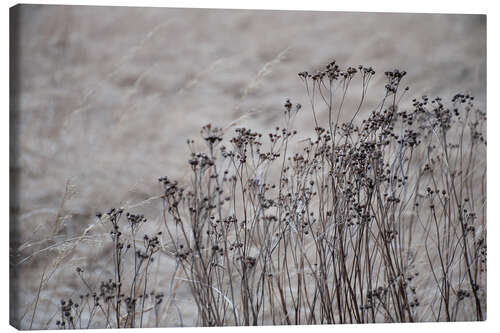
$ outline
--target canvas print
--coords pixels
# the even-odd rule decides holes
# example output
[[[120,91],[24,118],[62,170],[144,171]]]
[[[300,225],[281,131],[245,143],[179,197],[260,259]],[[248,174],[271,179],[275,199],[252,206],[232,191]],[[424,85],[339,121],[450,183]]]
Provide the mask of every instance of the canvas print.
[[[10,323],[21,330],[392,323],[482,321],[487,319],[486,66],[486,15],[398,13],[31,5],[20,5],[10,8],[10,141]]]

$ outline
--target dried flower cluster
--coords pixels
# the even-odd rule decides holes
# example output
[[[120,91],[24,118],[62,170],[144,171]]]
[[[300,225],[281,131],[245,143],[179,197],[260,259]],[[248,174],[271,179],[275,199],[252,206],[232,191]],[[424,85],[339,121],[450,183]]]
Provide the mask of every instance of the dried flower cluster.
[[[408,107],[401,107],[401,101],[409,89],[400,87],[406,72],[399,70],[384,72],[387,82],[381,102],[361,122],[357,118],[364,106],[369,84],[376,72],[370,67],[361,66],[342,69],[334,60],[316,74],[299,73],[308,95],[315,124],[315,136],[306,142],[295,140],[294,118],[304,107],[287,99],[284,104],[284,124],[266,135],[241,127],[225,142],[223,130],[209,124],[202,128],[201,135],[206,145],[205,151],[194,151],[193,141],[187,140],[192,153],[188,162],[191,172],[191,184],[183,185],[166,177],[159,178],[163,191],[163,233],[143,237],[140,248],[135,239],[141,224],[147,222],[143,216],[126,214],[133,241],[124,241],[119,222],[123,210],[112,210],[104,216],[110,221],[116,268],[116,276],[101,286],[101,294],[86,302],[107,318],[106,327],[142,327],[142,313],[148,292],[146,284],[149,265],[165,243],[166,254],[173,258],[189,284],[201,326],[348,323],[484,320],[486,315],[486,114],[474,108],[472,95],[457,94],[448,104],[438,97],[431,100],[426,96],[414,99]],[[70,301],[62,304],[59,327],[75,327],[75,319],[82,316]],[[347,111],[344,101],[351,81],[361,79],[361,98],[358,105]],[[131,249],[135,254],[133,264],[134,277],[125,288],[121,275],[124,255]],[[345,112],[349,112],[347,122],[339,121]],[[155,309],[161,303],[155,295]],[[319,121],[328,117],[327,124]]]

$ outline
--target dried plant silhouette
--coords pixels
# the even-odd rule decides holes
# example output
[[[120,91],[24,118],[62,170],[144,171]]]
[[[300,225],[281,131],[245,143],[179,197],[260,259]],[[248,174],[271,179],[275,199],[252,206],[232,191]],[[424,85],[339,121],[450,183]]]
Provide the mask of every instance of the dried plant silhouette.
[[[78,288],[60,302],[59,309],[47,324],[47,328],[99,328],[160,327],[173,322],[178,326],[281,325],[486,320],[486,113],[474,107],[474,96],[458,93],[450,101],[422,96],[403,108],[401,100],[410,100],[409,89],[402,83],[407,72],[395,69],[384,73],[387,83],[377,106],[366,106],[365,101],[376,70],[365,66],[342,68],[333,60],[318,73],[298,73],[309,99],[308,107],[286,100],[283,107],[283,121],[272,132],[263,134],[249,128],[223,129],[209,123],[200,130],[205,147],[200,151],[192,140],[188,139],[190,181],[186,186],[167,176],[160,178],[162,208],[160,212],[151,212],[150,217],[160,216],[161,228],[153,232],[145,230],[149,218],[123,208],[114,208],[97,216],[96,225],[107,227],[109,248],[102,255],[110,258],[112,273],[108,276],[88,276],[85,267],[78,267],[75,272]],[[196,323],[185,322],[177,303],[176,292],[180,284],[189,284],[191,301],[197,306]],[[299,140],[294,125],[296,114],[309,111],[316,127],[309,139]],[[361,81],[358,104],[348,107],[344,102],[354,80]],[[168,274],[159,274],[153,264],[162,258],[173,261],[175,269]],[[167,289],[157,290],[157,280],[169,281]],[[317,115],[326,113],[329,122],[322,123]],[[38,310],[36,304],[30,313],[32,324]],[[40,281],[40,290],[47,279],[45,271]]]

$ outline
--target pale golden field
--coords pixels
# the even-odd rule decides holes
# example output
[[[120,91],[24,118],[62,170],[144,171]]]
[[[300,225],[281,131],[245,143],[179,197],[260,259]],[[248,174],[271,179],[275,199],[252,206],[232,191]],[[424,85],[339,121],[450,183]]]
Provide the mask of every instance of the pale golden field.
[[[11,205],[11,324],[24,329],[54,328],[61,298],[77,298],[84,288],[75,273],[76,267],[83,267],[95,285],[110,274],[108,231],[94,215],[98,212],[106,212],[113,207],[124,207],[149,219],[146,231],[155,232],[162,228],[161,188],[157,179],[166,176],[183,184],[190,181],[188,138],[196,140],[195,147],[203,147],[199,129],[208,123],[221,127],[232,136],[235,127],[244,126],[266,133],[281,124],[284,100],[302,104],[302,110],[294,123],[299,133],[291,142],[298,142],[312,135],[314,126],[307,94],[297,73],[321,68],[333,59],[343,66],[371,65],[376,71],[359,117],[365,117],[384,97],[385,72],[397,68],[408,72],[402,84],[411,87],[400,104],[409,107],[413,98],[427,95],[449,101],[458,91],[475,95],[474,105],[486,112],[486,17],[477,15],[390,14],[146,8],[54,6],[23,5],[14,9],[18,32],[14,39],[17,52],[16,77],[11,80],[16,93],[12,116],[11,179],[14,183]],[[175,303],[177,309],[161,316],[161,326],[200,325],[188,284],[179,278],[169,304]],[[164,254],[154,266],[153,284],[157,291],[169,291],[175,260]],[[346,97],[345,110],[355,109],[359,100],[360,82],[355,80]],[[327,114],[318,108],[319,122],[328,124]],[[429,310],[420,321],[433,320]],[[347,110],[341,119],[349,120],[351,115]],[[472,320],[466,314],[461,319]]]

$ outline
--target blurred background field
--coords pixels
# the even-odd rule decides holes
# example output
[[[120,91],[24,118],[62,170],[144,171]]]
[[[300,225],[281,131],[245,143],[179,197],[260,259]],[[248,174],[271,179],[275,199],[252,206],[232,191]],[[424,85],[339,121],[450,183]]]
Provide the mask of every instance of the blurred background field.
[[[15,192],[11,204],[11,264],[18,263],[12,271],[11,317],[27,328],[42,273],[49,263],[55,267],[53,275],[40,296],[47,311],[37,315],[35,328],[44,327],[59,299],[43,299],[54,290],[62,296],[78,287],[78,282],[71,279],[75,266],[80,265],[97,271],[107,265],[97,259],[102,248],[76,245],[73,252],[56,265],[50,260],[68,249],[59,245],[82,234],[84,230],[96,222],[95,213],[112,207],[131,206],[154,221],[160,213],[155,198],[162,193],[157,178],[165,176],[187,181],[186,161],[189,156],[186,138],[198,139],[200,127],[210,122],[231,133],[236,126],[252,127],[265,132],[280,122],[284,100],[288,98],[303,105],[303,113],[297,121],[299,131],[305,138],[313,127],[306,92],[296,73],[306,70],[312,72],[334,59],[346,66],[363,64],[374,67],[377,72],[363,110],[367,112],[379,102],[384,92],[384,71],[398,68],[409,73],[403,83],[411,87],[405,102],[409,103],[414,96],[439,96],[448,101],[457,91],[476,95],[476,105],[484,108],[486,104],[486,17],[477,15],[380,14],[362,13],[102,7],[22,5],[16,8],[18,29],[16,44],[18,52],[17,75],[13,82],[17,93],[12,130],[15,156],[11,161],[11,174],[15,182]],[[352,89],[347,104],[357,101],[356,89]]]

